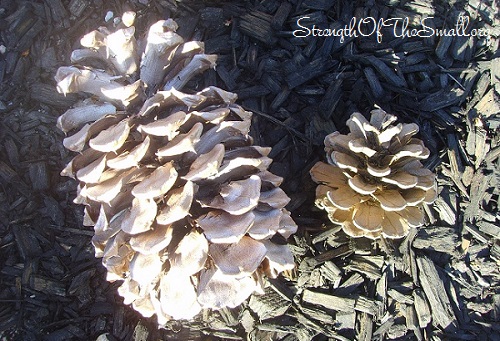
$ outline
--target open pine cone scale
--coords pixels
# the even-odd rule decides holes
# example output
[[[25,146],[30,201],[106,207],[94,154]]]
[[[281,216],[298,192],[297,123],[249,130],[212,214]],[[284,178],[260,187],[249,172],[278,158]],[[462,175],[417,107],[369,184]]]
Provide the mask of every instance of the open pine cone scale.
[[[81,66],[61,67],[56,76],[60,93],[83,92],[91,94],[59,118],[58,125],[65,132],[73,133],[63,141],[68,149],[79,153],[61,173],[79,180],[75,202],[85,205],[84,225],[94,226],[95,234],[92,240],[97,258],[101,257],[110,281],[124,280],[118,291],[125,301],[146,317],[156,314],[160,325],[164,325],[169,319],[191,319],[204,308],[234,307],[240,304],[253,292],[263,292],[265,275],[275,278],[281,271],[294,268],[293,257],[287,246],[275,244],[270,239],[279,233],[284,240],[298,229],[285,208],[290,199],[279,187],[282,179],[266,170],[272,161],[268,156],[271,148],[255,147],[249,133],[252,114],[235,103],[237,95],[212,86],[191,95],[178,91],[194,75],[215,64],[215,56],[203,55],[203,44],[199,42],[186,42],[174,32],[177,26],[171,19],[153,24],[144,43],[135,42],[133,26],[118,28],[115,32],[102,27],[81,39],[85,48],[73,52],[72,61],[81,64],[98,60],[107,70]],[[146,46],[140,59],[139,46]]]
[[[429,151],[420,140],[412,137],[418,132],[417,124],[392,124],[397,118],[379,109],[372,111],[370,122],[360,114],[355,112],[347,122],[350,132],[347,136],[336,132],[325,137],[325,148],[328,163],[318,162],[311,170],[312,179],[319,184],[316,193],[318,207],[326,210],[331,221],[341,225],[346,233],[354,237],[367,237],[373,239],[381,237],[390,238],[400,238],[405,236],[411,227],[418,227],[424,224],[423,204],[433,203],[437,194],[434,174],[423,167],[420,160],[429,157]]]

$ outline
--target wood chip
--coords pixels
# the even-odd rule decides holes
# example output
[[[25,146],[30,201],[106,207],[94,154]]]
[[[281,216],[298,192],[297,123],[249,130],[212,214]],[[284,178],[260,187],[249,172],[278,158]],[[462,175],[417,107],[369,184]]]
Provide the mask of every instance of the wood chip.
[[[444,285],[433,262],[425,256],[420,256],[416,259],[420,274],[419,279],[423,289],[429,302],[434,323],[444,328],[457,328],[455,316],[448,297],[445,293]]]

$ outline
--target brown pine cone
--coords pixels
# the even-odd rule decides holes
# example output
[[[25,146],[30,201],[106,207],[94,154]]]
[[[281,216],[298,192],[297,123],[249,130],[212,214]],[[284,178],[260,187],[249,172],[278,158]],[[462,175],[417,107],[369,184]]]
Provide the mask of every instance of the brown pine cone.
[[[58,118],[58,126],[65,132],[76,132],[64,140],[64,146],[79,153],[61,173],[79,180],[76,203],[85,205],[84,225],[94,226],[95,234],[92,240],[97,257],[102,257],[110,281],[125,280],[118,290],[126,304],[130,304],[146,318],[156,314],[160,325],[164,325],[169,319],[191,319],[203,308],[235,307],[240,304],[253,292],[263,292],[264,276],[276,277],[280,272],[294,267],[293,257],[287,245],[276,244],[270,239],[278,233],[283,241],[296,231],[297,227],[284,207],[291,200],[279,187],[283,179],[266,170],[272,161],[268,156],[270,149],[252,145],[252,138],[248,135],[252,114],[234,103],[237,95],[212,86],[194,94],[187,94],[177,91],[195,74],[215,65],[215,55],[203,55],[203,43],[185,41],[175,33],[176,23],[170,19],[153,24],[144,43],[145,49],[141,59],[131,23],[112,32],[105,28],[100,28],[81,39],[86,48],[72,52],[72,59],[74,63],[94,65],[61,67],[56,76],[60,93],[83,92],[93,94]]]
[[[429,151],[421,140],[411,137],[419,131],[417,124],[392,124],[397,118],[380,109],[371,111],[370,123],[359,113],[354,113],[347,122],[350,132],[346,135],[335,132],[325,137],[325,148],[328,163],[318,162],[310,171],[313,180],[319,184],[316,191],[316,205],[320,208],[326,210],[331,221],[342,226],[343,230],[352,237],[385,238],[400,238],[407,235],[410,228],[422,226],[424,222],[423,205],[431,203],[437,198],[435,175],[429,170],[424,168],[420,160],[429,157]]]

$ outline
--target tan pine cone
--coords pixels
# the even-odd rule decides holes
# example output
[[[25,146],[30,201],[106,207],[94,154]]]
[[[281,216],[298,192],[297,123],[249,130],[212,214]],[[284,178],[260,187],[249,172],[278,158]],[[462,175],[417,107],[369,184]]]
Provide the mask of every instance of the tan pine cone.
[[[252,138],[248,135],[252,114],[234,103],[237,95],[212,86],[192,95],[178,91],[193,75],[215,65],[215,55],[203,55],[203,43],[185,41],[175,33],[176,23],[170,19],[153,24],[143,45],[135,41],[135,30],[130,21],[114,32],[101,28],[82,37],[82,45],[88,48],[74,51],[71,59],[80,66],[60,67],[56,76],[60,93],[83,92],[93,94],[59,117],[58,126],[65,132],[75,132],[64,140],[64,146],[79,153],[61,173],[79,180],[76,203],[85,205],[84,225],[94,226],[95,234],[92,240],[97,257],[102,257],[110,281],[124,280],[119,290],[126,304],[130,304],[146,318],[156,314],[160,325],[164,325],[169,319],[191,319],[204,308],[234,307],[242,303],[250,294],[263,292],[264,275],[275,277],[281,272],[294,267],[293,257],[287,245],[274,244],[270,239],[278,233],[284,241],[298,228],[284,207],[291,200],[279,187],[283,179],[266,170],[272,161],[267,155],[271,149],[252,145]],[[141,59],[139,49],[141,45],[146,47]],[[97,69],[96,64],[106,69]]]
[[[328,163],[318,162],[310,171],[313,180],[319,184],[316,190],[316,205],[320,208],[326,210],[331,221],[342,226],[343,230],[352,237],[385,238],[401,238],[408,234],[410,228],[422,226],[425,220],[422,205],[432,203],[436,198],[437,192],[434,174],[423,166],[420,160],[425,159],[429,156],[429,151],[421,140],[411,137],[419,131],[417,124],[393,124],[397,118],[380,109],[371,111],[371,118],[369,122],[359,113],[354,113],[347,122],[350,132],[345,136],[336,131],[325,138],[325,148]]]

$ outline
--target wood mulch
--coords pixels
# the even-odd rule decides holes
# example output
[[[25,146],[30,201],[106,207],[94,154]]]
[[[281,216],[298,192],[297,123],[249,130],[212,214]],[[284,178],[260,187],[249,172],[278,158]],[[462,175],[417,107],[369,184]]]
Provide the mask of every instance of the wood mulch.
[[[398,340],[500,340],[500,217],[498,207],[500,180],[500,95],[499,9],[493,0],[449,1],[411,0],[376,0],[356,1],[298,0],[278,1],[70,0],[18,1],[0,0],[0,339],[5,340],[246,340]],[[145,319],[124,304],[116,291],[118,284],[105,282],[105,271],[90,244],[92,229],[82,227],[83,209],[72,203],[76,188],[75,182],[58,174],[72,156],[62,145],[64,134],[56,129],[56,118],[75,102],[76,96],[57,95],[53,78],[57,67],[69,64],[69,56],[83,34],[102,24],[108,10],[116,17],[129,8],[137,11],[138,33],[157,19],[172,17],[179,23],[181,36],[205,41],[207,53],[219,54],[218,66],[187,84],[192,91],[213,84],[239,94],[239,103],[254,113],[252,133],[257,145],[272,146],[272,172],[285,177],[283,188],[292,199],[288,207],[300,229],[290,240],[297,264],[296,270],[271,281],[265,296],[253,296],[240,308],[204,313],[193,322],[170,322],[166,329],[158,330],[154,320]],[[367,114],[377,104],[403,121],[419,123],[421,137],[432,153],[425,165],[438,173],[439,199],[426,210],[429,224],[399,241],[376,241],[349,238],[314,206],[314,185],[307,173],[315,162],[324,159],[323,138],[335,130],[346,133],[346,120],[354,110]],[[375,34],[355,37],[294,37],[298,18],[305,27],[341,29],[354,18],[409,18],[410,27],[419,27],[421,17],[434,17],[424,22],[434,28],[454,28],[461,15],[469,18],[467,33],[472,29],[489,31],[489,38],[464,36],[395,37],[391,27],[384,28],[381,43]]]

